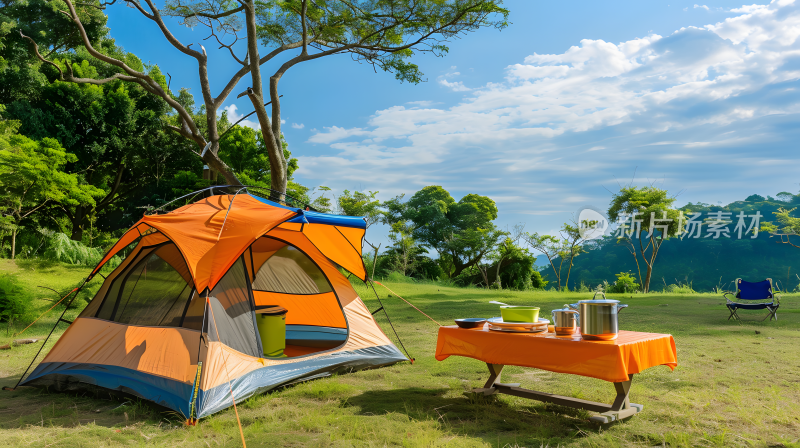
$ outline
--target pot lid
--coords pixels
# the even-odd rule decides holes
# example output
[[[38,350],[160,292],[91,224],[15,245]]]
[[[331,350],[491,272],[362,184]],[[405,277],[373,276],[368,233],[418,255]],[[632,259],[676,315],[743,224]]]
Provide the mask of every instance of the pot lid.
[[[619,300],[609,299],[599,299],[595,300],[582,300],[577,303],[581,304],[615,304],[619,303]]]
[[[551,314],[552,313],[559,312],[578,312],[575,310],[573,310],[569,308],[564,308],[560,309],[552,310]]]

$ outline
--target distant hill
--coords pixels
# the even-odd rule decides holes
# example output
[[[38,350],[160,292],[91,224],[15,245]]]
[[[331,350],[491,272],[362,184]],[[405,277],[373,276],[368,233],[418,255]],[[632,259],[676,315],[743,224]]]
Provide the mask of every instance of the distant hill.
[[[800,274],[800,249],[777,243],[777,239],[762,232],[754,239],[744,235],[738,240],[733,232],[736,222],[734,217],[733,222],[728,228],[732,238],[706,238],[707,231],[704,226],[701,238],[670,239],[664,242],[656,260],[651,283],[651,290],[660,290],[666,285],[687,282],[697,291],[709,291],[717,285],[725,289],[733,289],[732,281],[739,277],[752,282],[770,278],[778,282],[782,288],[794,289],[800,282],[796,274]],[[629,250],[612,236],[590,242],[586,247],[590,251],[576,258],[569,284],[570,288],[578,287],[581,283],[593,287],[604,281],[613,282],[617,273],[630,271],[638,279],[636,263]],[[741,211],[749,215],[761,212],[761,222],[774,220],[774,213],[779,207],[791,208],[800,206],[800,195],[783,192],[776,197],[752,195],[742,201],[737,201],[724,206],[699,203],[690,203],[681,208],[685,213],[703,212],[703,219],[710,212],[731,212],[733,217]],[[555,280],[549,264],[538,269],[549,280]],[[640,258],[643,277],[645,272],[645,266]],[[566,268],[562,276],[566,279]]]

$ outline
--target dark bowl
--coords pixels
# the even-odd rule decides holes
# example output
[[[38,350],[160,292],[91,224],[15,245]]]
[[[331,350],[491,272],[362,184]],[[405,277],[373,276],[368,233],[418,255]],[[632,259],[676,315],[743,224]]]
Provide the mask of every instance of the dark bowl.
[[[488,319],[482,318],[466,318],[464,319],[455,319],[455,323],[461,328],[475,328],[482,327],[487,320]]]

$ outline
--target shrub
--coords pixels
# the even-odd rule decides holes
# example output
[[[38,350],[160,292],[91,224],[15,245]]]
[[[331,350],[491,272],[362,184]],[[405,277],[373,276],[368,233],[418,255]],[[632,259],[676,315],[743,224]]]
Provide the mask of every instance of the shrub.
[[[385,280],[389,282],[402,283],[414,283],[416,279],[409,277],[405,276],[401,273],[396,271],[391,271]]]
[[[534,270],[531,274],[531,287],[534,289],[545,289],[549,282],[543,278],[540,272]]]
[[[103,255],[99,249],[86,246],[80,242],[71,240],[68,236],[62,233],[55,233],[50,239],[47,250],[44,255],[44,258],[51,261],[63,262],[75,265],[85,265],[92,266],[97,264],[101,259]]]
[[[607,292],[614,293],[632,293],[638,291],[640,285],[635,282],[635,278],[632,276],[630,272],[625,272],[616,274],[617,279],[614,283],[607,288]]]
[[[19,282],[18,279],[10,274],[2,274],[0,277],[0,322],[7,322],[11,319],[16,320],[25,315],[27,311],[30,300],[29,295]]]
[[[678,282],[678,284],[671,284],[665,287],[663,293],[681,294],[694,294],[697,292],[692,288],[691,284],[683,283]]]

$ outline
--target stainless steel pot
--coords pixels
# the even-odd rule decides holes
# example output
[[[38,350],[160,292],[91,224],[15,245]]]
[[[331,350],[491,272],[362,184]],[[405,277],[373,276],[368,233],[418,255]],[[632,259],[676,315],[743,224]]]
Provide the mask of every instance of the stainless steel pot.
[[[556,334],[560,336],[573,335],[577,329],[579,322],[579,315],[577,311],[569,309],[569,305],[564,305],[564,309],[553,310],[551,313],[554,323],[554,327]]]
[[[579,312],[580,316],[580,325],[582,338],[589,340],[613,340],[617,338],[618,334],[618,312],[622,309],[627,307],[628,305],[619,304],[619,300],[606,299],[604,293],[596,292],[592,300],[586,300],[580,301],[576,304],[569,305],[569,307]],[[602,295],[603,299],[594,299],[598,294]]]

